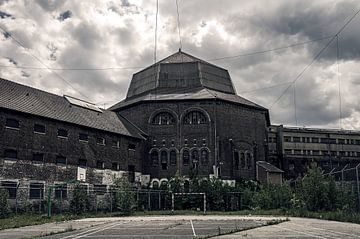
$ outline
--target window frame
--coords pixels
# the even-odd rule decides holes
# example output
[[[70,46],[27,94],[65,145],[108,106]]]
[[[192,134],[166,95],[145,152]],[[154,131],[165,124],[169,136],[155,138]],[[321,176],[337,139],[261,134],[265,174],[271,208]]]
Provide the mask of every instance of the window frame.
[[[16,130],[20,130],[20,120],[19,120],[15,118],[6,118],[5,121],[5,128],[8,129]],[[12,121],[17,123],[17,126],[8,125],[9,121]]]
[[[7,160],[18,160],[18,151],[15,149],[4,149],[4,159]],[[7,155],[11,152],[11,153],[15,153],[15,157],[10,157]]]
[[[34,123],[33,130],[34,133],[36,134],[45,135],[46,133],[46,125],[37,123]],[[43,127],[43,131],[40,131],[36,129],[36,125],[37,126]]]
[[[183,116],[182,120],[182,124],[185,125],[205,125],[209,123],[209,120],[206,114],[200,110],[195,109],[190,111],[189,111]]]
[[[157,113],[151,118],[150,123],[150,124],[155,126],[156,125],[162,125],[160,126],[169,125],[176,125],[176,117],[171,113],[167,111],[162,111]],[[163,119],[163,118],[165,118],[164,122]]]
[[[58,128],[57,133],[57,137],[63,139],[67,139],[69,135],[69,133],[67,129],[62,128]],[[66,132],[66,136],[60,134],[62,133],[59,132]]]

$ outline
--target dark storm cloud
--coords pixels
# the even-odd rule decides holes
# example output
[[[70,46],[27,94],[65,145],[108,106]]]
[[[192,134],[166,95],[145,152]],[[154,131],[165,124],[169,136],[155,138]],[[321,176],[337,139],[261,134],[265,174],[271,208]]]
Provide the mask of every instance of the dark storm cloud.
[[[97,27],[91,24],[84,22],[83,22],[71,30],[72,35],[75,40],[76,40],[80,47],[88,48],[90,50],[96,48],[94,47],[98,47],[101,42],[101,32],[98,31]]]
[[[1,19],[8,18],[12,17],[12,15],[2,11],[0,11],[0,17]]]
[[[311,2],[305,0],[307,7],[304,7],[304,1],[294,1],[287,4],[283,4],[274,11],[272,11],[262,19],[260,23],[253,20],[250,22],[255,22],[255,25],[260,25],[269,31],[275,34],[281,34],[289,36],[304,36],[310,39],[318,39],[327,36],[335,35],[337,32],[354,13],[359,9],[360,5],[358,1],[341,1],[336,4],[320,5],[313,1]],[[359,21],[354,21],[344,32],[340,34],[339,38],[341,46],[341,53],[340,57],[343,59],[360,59],[360,37],[359,39],[360,29],[355,25],[359,25]],[[335,41],[324,54],[321,55],[321,58],[329,60],[336,58]]]
[[[53,11],[62,6],[66,1],[67,0],[36,0],[36,1],[44,10],[49,11]]]
[[[64,21],[64,20],[72,17],[72,12],[69,10],[66,11],[61,13],[58,18],[59,21]]]

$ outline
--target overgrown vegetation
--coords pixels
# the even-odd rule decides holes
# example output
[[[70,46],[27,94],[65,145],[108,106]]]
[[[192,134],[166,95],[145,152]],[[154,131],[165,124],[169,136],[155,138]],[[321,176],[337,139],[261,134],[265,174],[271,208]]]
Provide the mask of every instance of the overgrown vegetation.
[[[198,194],[190,195],[175,195],[175,212],[171,212],[172,207],[171,198],[171,193],[206,193],[206,213],[234,215],[260,214],[310,217],[360,223],[360,217],[356,192],[351,190],[351,184],[337,184],[333,178],[324,176],[319,168],[310,168],[304,178],[292,187],[285,183],[281,185],[261,185],[254,181],[243,181],[231,186],[218,179],[198,178],[195,173],[192,178],[188,179],[178,176],[171,179],[168,184],[155,185],[152,189],[144,188],[142,192],[135,191],[131,184],[124,178],[118,179],[110,191],[99,195],[95,192],[89,192],[81,184],[75,184],[74,189],[69,192],[68,206],[66,210],[66,203],[61,202],[64,207],[60,215],[55,215],[55,218],[69,219],[93,216],[124,216],[132,214],[139,215],[165,215],[170,213],[181,214],[203,214],[203,195]],[[10,227],[27,224],[23,221],[21,215],[9,214],[8,195],[6,190],[0,190],[0,217],[10,217],[8,221],[0,219],[0,224],[4,223]],[[19,209],[18,212],[38,212],[38,215],[23,214],[25,219],[29,220],[29,224],[49,222],[43,215],[44,211],[39,205],[32,205],[33,210],[27,210]],[[26,208],[31,206],[25,203],[21,206]],[[36,220],[26,218],[33,216]]]
[[[4,218],[7,217],[10,211],[9,212],[8,196],[9,198],[8,191],[4,189],[3,189],[0,188],[0,218]]]
[[[136,206],[135,199],[135,194],[132,190],[132,186],[126,178],[121,178],[115,181],[115,199],[116,207],[119,211],[125,215],[129,215],[134,211]]]
[[[70,202],[70,211],[73,213],[77,214],[81,214],[87,211],[89,207],[89,202],[87,193],[86,189],[79,184],[76,184],[74,187],[73,192],[73,196]]]

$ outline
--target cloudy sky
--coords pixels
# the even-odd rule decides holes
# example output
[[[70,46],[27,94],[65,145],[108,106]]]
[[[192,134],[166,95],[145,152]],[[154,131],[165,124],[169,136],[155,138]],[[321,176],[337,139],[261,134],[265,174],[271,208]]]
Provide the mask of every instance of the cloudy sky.
[[[66,94],[86,99],[99,105],[108,107],[124,98],[133,73],[153,63],[156,0],[95,0],[91,1],[59,0],[0,0],[0,27],[5,29],[9,33],[0,32],[0,77],[62,95]],[[294,87],[290,84],[328,42],[333,35],[360,9],[359,0],[266,0],[262,1],[218,0],[179,0],[179,6],[183,51],[206,60],[267,50],[322,38],[326,39],[262,54],[209,61],[229,70],[238,94],[270,109],[272,124],[296,125],[294,106]],[[295,85],[295,93],[297,126],[339,128],[339,79],[341,83],[342,128],[360,130],[360,14],[339,34],[339,61],[337,61],[336,39],[299,79]],[[175,0],[159,0],[158,33],[158,60],[178,51],[179,46]],[[94,69],[99,70],[68,70],[73,68]],[[11,38],[9,34],[18,40],[22,47]],[[55,68],[55,73],[43,67]],[[288,91],[277,101],[289,85]],[[34,58],[38,58],[43,64]]]

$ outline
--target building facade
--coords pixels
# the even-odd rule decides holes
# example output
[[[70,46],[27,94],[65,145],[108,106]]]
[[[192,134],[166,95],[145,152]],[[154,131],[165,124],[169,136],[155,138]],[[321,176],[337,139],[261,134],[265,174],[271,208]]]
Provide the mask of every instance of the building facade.
[[[145,147],[148,155],[144,155],[143,172],[154,178],[169,178],[175,175],[191,176],[195,174],[199,176],[214,176],[226,180],[255,179],[256,175],[255,165],[257,160],[265,160],[266,129],[270,125],[268,110],[237,95],[234,88],[229,73],[225,70],[180,51],[139,72],[135,73],[129,87],[126,99],[109,108],[119,115],[126,118],[132,122],[148,135]]]
[[[356,167],[360,162],[360,131],[307,128],[285,127],[281,125],[277,126],[274,125],[269,127],[268,138],[268,161],[274,165],[284,170],[287,178],[303,177],[308,167],[313,163],[319,166],[326,172],[342,169],[345,167],[352,168]]]

